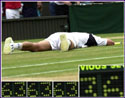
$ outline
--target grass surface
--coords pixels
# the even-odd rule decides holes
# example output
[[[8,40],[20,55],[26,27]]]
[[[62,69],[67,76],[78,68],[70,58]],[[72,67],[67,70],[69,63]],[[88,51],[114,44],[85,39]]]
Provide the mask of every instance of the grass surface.
[[[78,78],[78,65],[83,64],[81,65],[87,64],[85,65],[99,64],[97,65],[108,64],[123,64],[123,43],[122,45],[106,46],[97,47],[81,48],[72,50],[67,52],[55,51],[36,52],[32,53],[33,52],[14,51],[13,54],[10,55],[6,55],[2,54],[2,80],[13,80],[11,81],[18,80],[37,80],[35,81],[42,80],[77,80]],[[123,42],[123,33],[113,33],[109,34],[97,34],[102,37],[107,37],[112,39],[112,40],[117,42],[118,41]],[[31,41],[36,42],[42,39],[37,39],[35,40],[28,40]],[[3,41],[2,46],[4,43]]]

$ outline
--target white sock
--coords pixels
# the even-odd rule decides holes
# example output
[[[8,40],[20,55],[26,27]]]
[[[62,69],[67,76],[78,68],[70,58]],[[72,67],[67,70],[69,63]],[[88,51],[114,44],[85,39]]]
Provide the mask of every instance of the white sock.
[[[21,50],[22,48],[22,43],[12,43],[12,44],[14,48],[14,49],[18,49]]]

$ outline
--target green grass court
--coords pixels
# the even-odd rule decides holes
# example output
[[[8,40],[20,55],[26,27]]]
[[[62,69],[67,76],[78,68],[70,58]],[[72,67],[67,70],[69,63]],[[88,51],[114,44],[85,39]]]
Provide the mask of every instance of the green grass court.
[[[16,80],[21,81],[27,81],[31,80],[33,81],[37,81],[60,80],[66,81],[69,80],[78,80],[78,65],[82,64],[83,65],[93,65],[97,64],[100,65],[107,64],[105,65],[116,64],[120,64],[120,65],[124,63],[124,43],[123,45],[124,39],[124,33],[112,33],[108,34],[95,34],[102,37],[111,38],[113,41],[120,42],[118,41],[122,42],[122,45],[108,46],[94,47],[75,49],[67,52],[55,51],[35,52],[31,52],[15,51],[10,55],[6,55],[2,54],[2,80],[5,81],[9,80],[16,81]],[[38,41],[42,39],[37,39],[35,40],[28,40],[31,41]],[[4,43],[3,41],[2,46]]]

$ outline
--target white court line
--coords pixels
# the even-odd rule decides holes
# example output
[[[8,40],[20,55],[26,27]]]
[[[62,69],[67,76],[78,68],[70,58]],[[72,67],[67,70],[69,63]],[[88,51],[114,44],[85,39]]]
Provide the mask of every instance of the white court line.
[[[20,77],[24,76],[33,75],[45,74],[52,73],[61,72],[70,71],[78,69],[79,68],[73,68],[69,69],[57,70],[49,71],[37,73],[32,73],[26,74],[16,75],[5,77],[2,78],[16,77]]]
[[[6,77],[2,77],[5,78],[16,77],[20,77],[24,76],[33,75],[46,74],[53,73],[62,72],[76,70],[77,69],[78,71],[78,68],[73,68],[69,69],[57,70],[49,71],[37,73],[31,73],[27,74],[15,75]],[[122,64],[109,64],[112,65],[124,65]],[[110,65],[108,64],[107,64],[105,65]],[[84,65],[83,63],[82,65]],[[91,65],[90,63],[89,65]]]
[[[24,65],[20,65],[19,67],[19,65],[15,67],[2,67],[2,70],[9,69],[22,68],[28,67],[32,67],[43,66],[50,65],[57,64],[70,63],[82,61],[96,60],[106,59],[113,58],[123,57],[123,55],[119,55],[121,56],[117,56],[103,57],[96,58],[82,59],[73,60],[61,61],[57,62],[45,63],[34,64]]]

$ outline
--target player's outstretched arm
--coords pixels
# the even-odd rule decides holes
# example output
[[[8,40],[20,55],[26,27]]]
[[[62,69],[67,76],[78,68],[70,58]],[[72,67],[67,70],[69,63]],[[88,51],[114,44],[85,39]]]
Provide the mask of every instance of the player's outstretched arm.
[[[115,42],[110,39],[107,39],[107,46],[114,45],[115,45]]]

